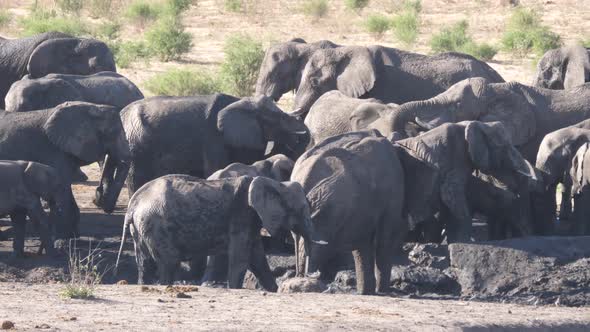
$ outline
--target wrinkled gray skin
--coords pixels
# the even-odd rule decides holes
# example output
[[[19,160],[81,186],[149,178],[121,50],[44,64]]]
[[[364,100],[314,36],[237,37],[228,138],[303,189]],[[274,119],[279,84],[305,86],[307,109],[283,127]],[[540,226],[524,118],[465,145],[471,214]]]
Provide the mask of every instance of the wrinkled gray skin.
[[[18,39],[0,39],[0,81],[0,109],[4,109],[4,99],[12,84],[26,76],[33,78],[39,78],[51,73],[89,75],[104,71],[116,71],[113,55],[105,43],[92,39],[75,38],[59,32],[49,32],[29,37]]]
[[[534,197],[535,211],[536,212],[535,219],[544,227],[538,231],[541,233],[552,234],[554,230],[552,229],[553,221],[556,215],[556,199],[555,194],[558,183],[562,183],[563,187],[560,211],[559,215],[561,220],[566,220],[570,218],[570,213],[572,209],[571,202],[571,196],[572,178],[569,173],[572,168],[572,162],[578,151],[582,146],[590,141],[590,120],[585,120],[574,125],[561,129],[555,131],[546,135],[540,145],[536,160],[536,166],[542,173],[545,187],[543,193]]]
[[[282,230],[290,230],[308,239],[312,239],[309,206],[301,186],[294,182],[279,182],[263,177],[244,177],[215,180],[204,180],[184,175],[167,175],[150,182],[138,190],[131,198],[125,220],[121,245],[122,250],[128,226],[134,241],[139,284],[154,282],[157,269],[160,284],[172,284],[181,261],[191,261],[193,266],[202,265],[208,255],[228,254],[229,258],[228,271],[229,288],[241,288],[246,269],[251,270],[266,290],[276,292],[277,285],[268,265],[260,237],[260,230],[262,226],[273,236],[280,234]]]
[[[352,251],[355,262],[357,282],[357,293],[362,294],[371,294],[389,291],[392,256],[398,252],[406,235],[408,226],[401,215],[404,201],[404,173],[395,149],[391,143],[376,131],[368,131],[343,134],[326,139],[302,155],[295,165],[291,180],[301,183],[311,205],[312,223],[317,236],[328,242],[326,246],[312,245],[308,265],[308,271],[312,272],[319,269],[321,278],[326,279],[334,278],[327,269],[334,255],[344,251]],[[297,266],[299,276],[304,272],[303,260],[300,254]]]
[[[493,82],[504,82],[500,75],[487,64],[468,55],[457,53],[445,53],[433,56],[428,56],[380,46],[350,46],[315,51],[306,65],[294,101],[294,115],[304,118],[316,100],[329,90],[338,90],[347,96],[355,98],[375,98],[384,102],[401,104],[409,101],[426,99],[441,93],[455,83],[470,77],[484,77]]]
[[[54,167],[64,182],[69,186],[79,167],[105,159],[105,163],[96,195],[95,204],[110,214],[114,209],[117,198],[126,178],[129,164],[129,146],[126,139],[118,112],[113,107],[79,102],[68,102],[51,109],[20,113],[10,112],[0,112],[0,159],[9,160],[28,160],[42,163]],[[55,225],[58,238],[63,239],[76,234],[79,217],[79,211],[70,188],[67,193],[69,202],[67,215],[71,217]]]
[[[20,112],[51,108],[68,101],[79,101],[112,106],[120,110],[136,100],[143,99],[143,95],[136,85],[123,76],[113,72],[102,72],[87,76],[63,74],[50,74],[44,77],[36,79],[23,79],[14,83],[8,92],[5,99],[5,111]]]
[[[405,172],[406,182],[413,185],[406,185],[405,208],[412,225],[416,225],[431,218],[438,211],[446,222],[447,241],[451,243],[458,242],[466,242],[470,241],[472,219],[467,194],[474,195],[466,187],[474,169],[493,175],[498,172],[518,173],[527,178],[524,182],[537,185],[537,178],[533,168],[512,145],[504,127],[499,123],[486,123],[474,121],[454,124],[445,124],[416,137],[402,140],[396,142]],[[526,192],[525,187],[519,192]]]
[[[304,122],[309,129],[311,138],[310,143],[310,147],[329,137],[349,132],[370,129],[377,129],[382,135],[387,136],[391,135],[392,133],[387,126],[381,126],[387,122],[380,120],[380,117],[385,117],[389,114],[392,114],[397,104],[384,104],[375,99],[361,99],[348,97],[338,90],[332,90],[321,96],[312,106]]]
[[[590,82],[590,50],[580,45],[573,45],[547,51],[539,61],[537,65],[537,72],[532,85],[539,88],[558,89],[567,89],[584,84],[586,82]]]
[[[513,143],[527,160],[534,164],[542,139],[550,132],[575,124],[590,117],[590,83],[568,90],[553,90],[530,87],[515,82],[505,83],[491,83],[487,80],[482,78],[472,78],[457,83],[443,93],[428,100],[411,102],[400,105],[395,114],[385,119],[394,132],[399,132],[403,136],[413,135],[406,131],[406,125],[417,125],[426,130],[432,129],[445,123],[466,121],[501,122],[504,126]]]
[[[571,231],[577,235],[590,235],[590,152],[590,143],[586,142],[578,149],[571,163],[571,167],[569,171],[569,182],[572,183],[571,196],[566,199],[574,199],[574,209],[572,214],[574,227]]]
[[[311,55],[318,49],[334,48],[340,46],[326,40],[310,43],[306,43],[303,39],[297,38],[290,41],[273,45],[267,49],[260,69],[256,85],[255,95],[264,95],[269,97],[276,101],[280,99],[283,94],[297,89],[300,83],[302,74],[306,64]]]
[[[252,177],[263,176],[279,182],[288,181],[290,178],[294,163],[291,159],[279,153],[261,161],[256,162],[251,165],[247,165],[239,163],[233,163],[221,170],[217,171],[208,178],[208,180],[217,180],[225,178],[236,178],[242,176],[248,176]],[[220,255],[216,256],[209,256],[207,260],[207,268],[202,282],[208,282],[217,283],[227,281],[227,269],[228,259],[227,255]]]
[[[9,214],[14,225],[13,256],[24,257],[24,244],[26,224],[26,216],[39,227],[41,242],[39,253],[45,248],[48,254],[53,254],[53,244],[50,240],[51,234],[51,225],[57,222],[59,218],[63,218],[61,209],[66,206],[67,198],[67,188],[61,180],[59,174],[54,168],[40,163],[25,161],[12,161],[0,160],[0,215]],[[50,216],[46,214],[41,203],[41,198],[50,204]]]
[[[268,141],[273,141],[274,145],[270,155],[281,153],[295,160],[303,151],[309,142],[309,135],[303,123],[283,112],[268,97],[246,98],[240,99],[227,95],[217,94],[208,96],[186,97],[160,97],[148,98],[131,104],[121,112],[122,121],[131,147],[132,162],[128,182],[128,187],[131,194],[152,179],[168,174],[186,174],[204,178],[234,162],[249,164],[264,159]]]

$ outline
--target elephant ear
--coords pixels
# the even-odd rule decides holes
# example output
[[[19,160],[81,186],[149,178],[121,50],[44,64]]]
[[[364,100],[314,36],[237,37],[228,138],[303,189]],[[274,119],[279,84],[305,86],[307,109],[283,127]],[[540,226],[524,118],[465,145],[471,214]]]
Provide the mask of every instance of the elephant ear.
[[[343,55],[338,67],[337,78],[337,89],[346,95],[355,98],[359,98],[371,90],[374,86],[376,79],[376,70],[373,57],[367,48],[361,47],[363,48],[355,48],[353,52],[349,52]]]
[[[492,170],[492,155],[491,148],[496,147],[506,146],[509,142],[506,137],[507,134],[502,124],[498,123],[483,123],[478,121],[474,121],[468,123],[465,129],[465,139],[467,143],[467,147],[470,158],[476,168],[485,172]]]
[[[217,122],[218,128],[223,135],[225,143],[234,148],[242,148],[264,150],[266,147],[266,142],[264,139],[264,133],[256,113],[257,109],[256,103],[249,98],[245,98],[227,106],[219,112]]]
[[[68,60],[75,54],[75,50],[78,45],[79,40],[75,38],[60,38],[47,40],[37,46],[29,58],[27,69],[31,78],[39,78],[51,73],[69,73],[63,69],[67,68]]]
[[[585,179],[584,178],[584,167],[589,165],[584,165],[585,157],[590,147],[590,143],[584,143],[578,150],[572,160],[570,171],[570,176],[572,183],[571,195],[579,194],[584,184]]]
[[[80,102],[66,102],[54,108],[49,118],[45,123],[43,127],[46,134],[52,143],[62,150],[85,162],[93,162],[101,159],[104,153],[104,149],[100,137],[100,132],[98,126],[98,122],[101,118],[101,112],[99,108],[92,104]]]
[[[281,192],[282,192],[281,183],[265,177],[255,177],[250,184],[248,192],[248,203],[257,213],[261,220],[263,226],[271,236],[277,236],[283,227],[287,218],[287,212],[285,208]]]
[[[23,173],[24,177],[24,181],[27,187],[36,194],[40,195],[43,197],[47,197],[55,188],[47,187],[52,181],[56,183],[56,179],[54,179],[57,175],[49,166],[42,164],[34,162],[29,162]]]
[[[585,47],[578,45],[574,46],[571,46],[568,50],[566,59],[564,75],[565,75],[564,82],[564,88],[567,89],[584,84],[590,76],[590,61],[588,52]]]
[[[512,143],[516,146],[522,145],[528,142],[531,138],[535,136],[536,130],[536,119],[535,114],[526,98],[512,91],[493,95],[489,99],[487,112],[479,118],[479,121],[486,122],[501,122],[507,132]]]
[[[271,171],[273,178],[278,181],[287,181],[290,177],[291,174],[294,167],[294,161],[284,155],[281,154],[270,157],[268,160],[272,162]]]

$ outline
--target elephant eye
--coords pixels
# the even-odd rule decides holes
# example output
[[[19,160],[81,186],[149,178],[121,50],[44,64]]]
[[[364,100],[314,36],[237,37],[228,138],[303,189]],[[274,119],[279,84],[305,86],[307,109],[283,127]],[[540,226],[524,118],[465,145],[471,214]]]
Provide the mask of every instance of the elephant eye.
[[[314,77],[310,78],[310,83],[312,87],[317,87],[319,84],[319,79],[317,77]]]

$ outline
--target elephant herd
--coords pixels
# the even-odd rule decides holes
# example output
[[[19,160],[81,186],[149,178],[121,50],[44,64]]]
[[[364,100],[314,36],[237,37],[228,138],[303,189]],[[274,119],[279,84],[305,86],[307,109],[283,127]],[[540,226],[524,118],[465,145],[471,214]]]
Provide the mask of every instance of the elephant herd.
[[[580,45],[550,51],[540,60],[534,86],[505,81],[487,64],[461,52],[428,56],[381,46],[341,46],[325,40],[310,44],[299,38],[269,47],[262,62],[254,96],[241,98],[223,94],[182,97],[159,96],[146,98],[131,81],[117,73],[112,53],[103,42],[54,32],[16,40],[0,39],[0,124],[0,215],[9,215],[14,224],[13,255],[23,256],[26,218],[38,227],[42,244],[39,251],[55,255],[66,239],[78,236],[79,210],[70,185],[87,179],[79,167],[99,161],[102,168],[94,203],[108,213],[112,212],[125,183],[131,196],[125,218],[119,258],[129,230],[134,243],[139,283],[174,283],[181,262],[188,262],[195,282],[227,282],[230,288],[241,288],[246,269],[251,271],[267,291],[278,290],[267,260],[262,238],[270,236],[283,243],[293,237],[297,275],[318,271],[321,279],[330,280],[338,270],[338,258],[353,253],[359,294],[388,293],[392,263],[405,241],[464,242],[472,240],[472,222],[475,212],[486,217],[491,239],[531,235],[590,234],[590,120],[590,52]],[[284,113],[275,103],[288,91],[296,92],[293,111]],[[562,199],[557,213],[556,190],[560,183]]]

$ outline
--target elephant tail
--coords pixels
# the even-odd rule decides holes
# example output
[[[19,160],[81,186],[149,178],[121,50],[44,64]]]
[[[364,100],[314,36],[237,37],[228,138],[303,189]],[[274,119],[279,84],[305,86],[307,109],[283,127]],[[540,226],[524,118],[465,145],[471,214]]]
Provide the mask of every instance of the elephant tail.
[[[133,213],[132,211],[128,211],[125,216],[122,234],[120,247],[118,252],[115,267],[113,273],[116,276],[118,273],[118,268],[120,259],[126,239],[127,230],[129,226],[129,225],[133,223]]]

